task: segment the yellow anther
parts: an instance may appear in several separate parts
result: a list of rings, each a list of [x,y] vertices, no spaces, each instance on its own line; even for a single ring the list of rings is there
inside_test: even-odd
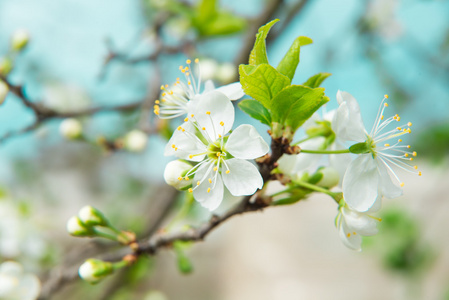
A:
[[[210,115],[212,113],[210,111],[206,111],[206,114]]]
[[[191,64],[191,60],[189,59],[187,59],[186,62],[187,64]]]
[[[351,235],[349,232],[347,235],[348,239]]]
[[[221,138],[223,136],[219,134],[218,137]]]
[[[164,90],[164,86],[162,84],[160,88],[162,90]]]
[[[181,64],[179,67],[179,70],[183,71],[181,70],[183,70],[183,66]]]
[[[418,167],[416,164],[414,167],[415,170],[419,168]]]
[[[409,157],[409,154],[407,153],[404,154],[405,157]]]
[[[230,172],[230,170],[226,170],[226,172],[224,173],[229,174]]]
[[[193,159],[193,155],[189,155],[189,158],[192,159]]]
[[[210,178],[209,177],[208,181],[211,185],[212,182],[212,179]]]
[[[221,120],[219,124],[222,126],[224,126],[224,122],[222,121]]]
[[[179,125],[177,129],[178,131],[183,129],[182,128],[181,126],[180,126]]]
[[[184,120],[184,122],[188,122],[186,121],[190,120],[186,117]]]
[[[176,81],[179,82],[180,80],[179,76],[178,78],[177,76]]]
[[[186,73],[186,70],[185,69],[181,69],[182,74],[183,73]]]
[[[353,232],[353,235],[356,235],[356,232]]]
[[[155,100],[155,104],[160,104],[160,101],[159,100]]]
[[[165,102],[166,102],[166,99],[163,99],[160,101]]]
[[[154,105],[154,109],[157,110],[160,108],[159,105]]]
[[[175,144],[172,144],[172,147],[173,149],[176,148]]]
[[[165,88],[168,88],[170,86],[167,84],[166,83]]]
[[[383,146],[388,147],[390,146],[390,144],[386,144]]]
[[[397,118],[398,123],[401,119],[398,115]]]
[[[388,96],[390,95],[386,94],[383,96],[387,99],[390,97]]]
[[[191,85],[191,81],[188,81],[188,85]]]
[[[409,145],[407,145],[407,148],[411,148],[411,146]]]
[[[188,181],[190,179],[188,178],[190,177],[186,176],[183,178]]]
[[[398,142],[402,142],[402,139],[399,139]]]
[[[421,176],[423,174],[420,172],[418,172],[418,176]]]
[[[406,184],[403,182],[401,182],[400,185],[402,187]]]
[[[165,95],[166,97],[166,95],[165,91],[164,93],[162,93],[163,98]]]
[[[413,161],[414,159],[415,158],[410,158],[410,161]]]
[[[222,154],[219,152],[217,152],[216,155],[218,157]]]
[[[383,114],[380,118],[382,121],[384,118]]]
[[[159,115],[159,110],[154,110],[154,113],[157,115]]]
[[[178,177],[178,180],[181,181],[182,181],[183,178],[182,177]]]
[[[417,156],[417,152],[415,151],[413,151],[412,155],[416,157]]]
[[[186,129],[182,128],[182,132],[185,132],[185,130]]]
[[[211,190],[211,188],[208,188],[207,190],[208,194]]]
[[[213,171],[217,171],[218,169],[219,168],[215,167],[214,166]]]
[[[194,189],[190,188],[187,190],[191,193],[194,191],[192,190]]]
[[[199,59],[197,58],[196,57],[194,61],[196,62],[194,63],[199,63]]]
[[[197,186],[201,185],[200,184],[200,181],[197,181]]]
[[[169,94],[172,95],[175,93],[172,91],[170,91]]]
[[[413,125],[411,124],[413,123],[409,122],[406,124],[410,127]]]
[[[192,119],[194,116],[194,114],[191,114]]]
[[[387,107],[389,106],[388,103],[384,103],[384,106]]]
[[[179,148],[175,148],[175,151],[179,150],[177,149]]]
[[[401,127],[397,127],[397,130],[401,131],[403,129]]]
[[[189,67],[187,65],[184,70],[187,71],[189,70]],[[189,75],[187,74],[186,74],[187,76]]]
[[[202,126],[202,130],[205,130],[207,128],[203,127]]]

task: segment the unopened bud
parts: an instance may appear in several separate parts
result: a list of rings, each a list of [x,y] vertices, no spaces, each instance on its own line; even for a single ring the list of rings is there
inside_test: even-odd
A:
[[[125,148],[130,151],[135,152],[140,152],[144,150],[146,148],[148,140],[148,136],[143,132],[139,130],[132,130],[125,136],[124,141]]]
[[[237,74],[237,69],[235,65],[231,63],[225,63],[221,65],[218,68],[216,76],[217,80],[218,80],[223,84],[225,84],[230,83],[235,81]]]
[[[186,178],[187,172],[192,169],[192,165],[186,162],[179,160],[169,162],[165,168],[164,175],[165,182],[179,190],[187,189],[192,183],[192,178]]]
[[[13,67],[13,64],[12,60],[8,57],[1,57],[0,60],[0,74],[4,76],[8,75],[11,71]]]
[[[89,259],[80,266],[78,274],[84,280],[92,284],[98,283],[103,279],[114,272],[112,263],[103,261],[96,259]]]
[[[80,122],[76,119],[70,118],[63,120],[60,125],[60,132],[62,136],[68,139],[76,139],[80,137],[82,133],[82,126]]]
[[[327,188],[331,188],[337,185],[338,185],[340,177],[338,171],[334,168],[330,167],[321,168],[318,172],[322,173],[323,175],[321,179],[317,184],[319,186]]]
[[[87,227],[77,216],[72,216],[68,221],[66,226],[68,233],[74,236],[82,237],[89,236],[93,236],[94,234],[91,228]]]
[[[78,215],[80,220],[86,225],[89,226],[107,226],[109,223],[105,216],[97,209],[91,206],[85,206],[80,210]]]
[[[0,106],[4,102],[9,91],[9,87],[4,82],[0,80]]]
[[[13,33],[11,41],[11,49],[18,52],[24,49],[27,45],[29,41],[30,37],[28,31],[23,29],[18,29]]]

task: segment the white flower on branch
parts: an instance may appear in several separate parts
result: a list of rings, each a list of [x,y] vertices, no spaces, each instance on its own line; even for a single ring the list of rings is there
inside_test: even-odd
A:
[[[184,161],[179,160],[175,160],[168,163],[165,169],[164,174],[164,178],[166,183],[174,187],[179,190],[184,190],[191,186],[193,179],[183,180],[188,172],[192,169],[192,165]]]
[[[182,159],[198,162],[195,166],[188,171],[184,177],[178,180],[190,180],[193,176],[193,187],[188,190],[193,193],[195,199],[210,210],[216,209],[222,201],[224,193],[224,186],[235,196],[250,195],[263,186],[263,180],[257,168],[251,163],[245,160],[258,158],[268,153],[269,147],[253,126],[249,125],[241,125],[228,135],[234,122],[234,108],[231,102],[223,93],[215,91],[201,96],[195,109],[185,120],[184,124],[179,126],[166,146],[165,155],[174,155]]]
[[[339,235],[343,243],[349,248],[356,251],[361,251],[362,236],[371,236],[377,234],[378,230],[377,227],[377,223],[381,221],[381,219],[368,214],[368,212],[360,212],[351,209],[348,205],[344,204],[339,206],[339,212],[336,218],[335,223],[339,231]],[[375,204],[369,212],[374,212],[381,208],[376,205]],[[380,201],[376,202],[380,205]]]
[[[77,119],[71,118],[67,118],[61,122],[59,129],[61,134],[64,138],[72,140],[75,139],[79,138],[82,134],[82,127],[81,123]]]
[[[195,59],[193,67],[191,59],[186,61],[187,66],[180,66],[180,70],[185,76],[186,82],[181,81],[179,77],[170,89],[169,85],[161,86],[161,99],[155,101],[154,109],[154,113],[163,119],[169,119],[191,114],[189,112],[193,110],[198,101],[199,97],[203,94],[213,91],[221,92],[231,100],[236,100],[240,98],[244,95],[240,82],[236,82],[219,88],[215,88],[213,82],[209,80],[205,82],[204,91],[201,87],[201,68],[199,65],[199,59]],[[198,71],[198,75],[196,78],[193,73],[195,66]]]
[[[421,175],[416,166],[409,165],[416,153],[409,151],[410,145],[402,145],[400,137],[411,132],[410,122],[396,126],[390,130],[385,129],[394,122],[400,122],[400,118],[397,114],[384,120],[384,109],[389,106],[385,101],[388,95],[383,99],[373,127],[370,133],[365,130],[357,101],[353,96],[346,92],[338,91],[337,96],[339,106],[332,122],[332,127],[338,138],[343,140],[360,142],[350,147],[351,152],[359,155],[348,167],[344,175],[342,187],[345,200],[351,208],[361,212],[369,210],[380,195],[389,198],[396,198],[402,194],[402,188],[403,184],[393,170],[391,165]]]
[[[142,152],[146,148],[148,141],[148,136],[143,131],[139,130],[135,129],[137,130],[133,130],[126,134],[124,138],[124,144],[126,149],[132,152]]]
[[[5,261],[0,266],[0,299],[19,300],[35,300],[38,296],[40,292],[40,283],[38,279],[35,275],[24,272],[23,267],[19,263],[11,261]]]

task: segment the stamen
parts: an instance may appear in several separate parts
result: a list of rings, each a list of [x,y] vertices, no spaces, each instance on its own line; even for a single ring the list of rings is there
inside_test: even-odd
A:
[[[178,180],[181,181],[182,181],[183,178],[182,177],[178,177]]]
[[[229,174],[230,172],[230,170],[226,170],[226,172],[224,173]]]
[[[189,177],[187,176],[185,176],[185,180],[188,181],[189,179]]]
[[[401,182],[400,185],[402,187],[406,184],[403,182]]]
[[[211,189],[210,186],[207,190],[208,194],[211,190]]]
[[[201,185],[200,184],[200,181],[197,181],[197,186]]]

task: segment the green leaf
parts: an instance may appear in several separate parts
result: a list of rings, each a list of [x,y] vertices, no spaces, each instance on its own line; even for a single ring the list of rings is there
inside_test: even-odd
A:
[[[201,34],[205,36],[220,35],[225,35],[234,33],[238,32],[242,30],[246,27],[246,23],[245,19],[228,12],[221,12],[205,26],[201,26]]]
[[[279,64],[276,69],[282,74],[288,77],[292,80],[300,60],[300,47],[310,44],[313,42],[311,38],[301,36],[296,38],[292,45],[283,58]]]
[[[255,66],[261,64],[268,64],[268,60],[266,50],[266,41],[265,41],[269,31],[274,24],[280,20],[276,19],[259,28],[258,33],[257,32],[255,43],[249,57],[249,64]]]
[[[203,0],[198,3],[197,9],[197,13],[196,22],[200,26],[207,23],[216,17],[217,11],[216,6],[217,8],[217,0]]]
[[[239,65],[240,80],[243,89],[245,93],[261,103],[266,108],[271,109],[272,99],[284,88],[290,84],[290,79],[280,73],[274,68],[267,64],[261,64],[256,67],[245,65]]]
[[[271,126],[271,116],[268,110],[259,102],[255,100],[253,100],[248,99],[240,102],[238,105],[240,109],[249,115],[253,118],[260,121],[260,122],[269,126]]]
[[[280,93],[276,95],[272,101],[272,109],[271,107],[273,122],[277,122],[285,125],[291,127],[292,132],[295,132],[298,127],[302,125],[305,121],[311,117],[313,113],[317,110],[324,104],[329,101],[328,97],[324,95],[324,88],[318,88],[314,89],[299,85],[294,85],[284,88]]]
[[[313,88],[316,88],[320,86],[323,81],[327,78],[333,74],[330,73],[319,73],[311,77],[305,82],[304,81],[303,85],[306,86]]]

